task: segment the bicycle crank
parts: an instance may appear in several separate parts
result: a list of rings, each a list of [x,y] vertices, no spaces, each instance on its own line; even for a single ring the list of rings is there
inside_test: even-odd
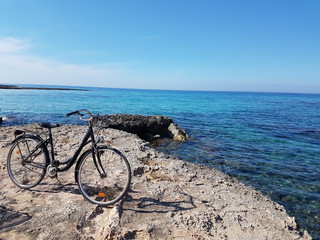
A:
[[[48,164],[47,170],[47,174],[52,178],[57,177],[57,167],[53,166],[50,164],[49,166]]]

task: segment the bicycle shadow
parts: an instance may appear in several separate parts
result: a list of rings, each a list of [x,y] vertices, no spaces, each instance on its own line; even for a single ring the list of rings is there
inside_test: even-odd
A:
[[[31,219],[33,217],[27,213],[24,213],[10,209],[9,209],[4,206],[0,205],[0,230],[1,230],[13,227],[23,223]]]
[[[58,193],[62,192],[74,194],[81,195],[81,193],[76,183],[69,183],[65,184],[57,183],[43,183],[39,184],[39,189],[34,189],[30,190],[33,192],[44,193]]]
[[[123,210],[132,211],[138,213],[156,213],[160,214],[172,212],[176,212],[185,211],[193,209],[197,207],[194,202],[192,197],[191,195],[189,199],[185,200],[176,201],[160,200],[150,197],[145,197],[135,198],[133,197],[129,194],[127,194],[124,199]],[[134,191],[129,191],[132,192]]]

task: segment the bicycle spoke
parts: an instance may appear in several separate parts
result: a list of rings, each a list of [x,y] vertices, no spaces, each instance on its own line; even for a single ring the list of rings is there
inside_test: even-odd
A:
[[[41,148],[40,142],[41,142],[39,138],[33,136],[29,136],[23,138],[17,139],[11,148],[8,155],[7,163],[7,167],[9,175],[12,181],[19,187],[28,189],[37,185],[41,181],[45,174],[46,170],[46,156],[43,148]]]
[[[103,149],[98,150],[104,154],[97,154],[95,159],[90,151],[81,161],[78,174],[78,183],[80,190],[86,199],[91,202],[102,206],[106,206],[114,203],[120,200],[124,195],[128,189],[131,179],[131,172],[129,164],[126,158],[120,153],[113,149],[107,147]]]
[[[42,175],[42,171],[41,173],[37,172],[33,169],[29,168],[25,166],[24,167],[30,171],[31,171],[39,175]]]

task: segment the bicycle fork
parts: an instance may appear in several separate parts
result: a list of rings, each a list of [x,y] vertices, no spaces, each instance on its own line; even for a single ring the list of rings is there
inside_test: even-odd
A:
[[[96,169],[97,167],[97,171],[98,171],[101,178],[106,178],[107,176],[105,171],[103,167],[102,168],[101,158],[100,158],[104,153],[103,151],[99,151],[99,148],[97,147],[94,149],[92,149],[93,159]]]

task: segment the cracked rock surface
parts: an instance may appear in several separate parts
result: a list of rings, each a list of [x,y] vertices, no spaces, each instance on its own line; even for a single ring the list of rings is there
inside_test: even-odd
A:
[[[36,124],[20,127],[0,127],[0,134],[0,239],[45,239],[49,240],[60,239],[190,239],[277,239],[283,240],[306,239],[311,239],[307,232],[299,234],[296,223],[293,217],[289,217],[284,208],[259,192],[216,170],[205,166],[185,162],[157,151],[135,135],[115,129],[100,129],[96,134],[104,136],[105,143],[117,148],[126,155],[131,165],[133,176],[130,190],[125,198],[115,205],[104,208],[98,207],[84,200],[74,180],[74,168],[58,174],[59,181],[46,176],[40,184],[31,190],[24,190],[15,186],[9,178],[6,169],[6,156],[9,149],[7,145],[13,138],[13,129],[26,129],[35,130]],[[85,126],[64,125],[58,128],[53,129],[57,159],[63,160],[71,156],[75,148],[80,142],[86,130]],[[23,222],[18,215],[28,216]],[[11,211],[18,217],[8,217]],[[14,219],[21,220],[13,224]],[[11,219],[10,223],[5,219]]]

